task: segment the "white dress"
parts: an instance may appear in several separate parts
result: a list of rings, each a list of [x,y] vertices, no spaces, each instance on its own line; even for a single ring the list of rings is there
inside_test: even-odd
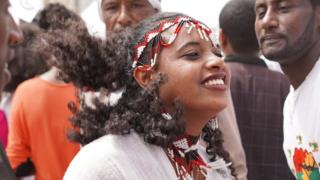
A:
[[[117,135],[107,135],[102,137],[83,147],[70,164],[65,174],[64,179],[67,180],[106,180],[104,179],[116,180],[177,180],[176,174],[167,156],[162,148],[144,142],[138,134],[132,132],[131,134],[123,136]],[[230,172],[227,168],[221,169],[219,170],[226,171],[228,174],[223,176],[216,171],[211,172],[206,179],[223,180],[233,179],[230,174]]]
[[[299,180],[301,179],[320,180],[319,170],[320,162],[320,153],[319,149],[320,141],[320,60],[317,62],[302,84],[295,90],[292,87],[284,105],[284,142],[283,147],[289,166],[294,174]]]

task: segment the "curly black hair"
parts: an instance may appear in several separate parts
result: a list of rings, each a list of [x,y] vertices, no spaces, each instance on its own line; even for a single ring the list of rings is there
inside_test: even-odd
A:
[[[50,69],[48,65],[47,66],[46,60],[41,58],[38,54],[37,51],[33,51],[30,46],[33,42],[35,37],[42,32],[40,28],[33,24],[23,22],[20,24],[20,28],[23,34],[24,38],[23,42],[13,47],[14,51],[14,55],[13,59],[8,62],[8,69],[11,74],[11,81],[5,86],[4,91],[7,92],[14,92],[18,85],[22,82],[28,79],[32,78],[45,72]]]
[[[69,105],[74,114],[71,120],[74,126],[81,129],[69,135],[72,139],[82,144],[86,144],[106,134],[128,134],[133,130],[139,134],[146,142],[157,145],[164,148],[168,147],[172,141],[185,132],[185,122],[182,118],[183,106],[178,99],[173,102],[175,109],[171,121],[162,116],[163,105],[159,97],[159,89],[162,84],[166,82],[168,77],[164,74],[159,74],[157,79],[150,88],[145,89],[140,87],[133,76],[132,61],[134,53],[134,46],[143,39],[147,32],[154,29],[159,28],[160,22],[165,19],[172,20],[180,16],[186,16],[178,13],[158,13],[143,21],[133,29],[114,36],[107,39],[106,42],[90,36],[85,28],[74,24],[70,31],[52,31],[42,36],[43,44],[39,47],[46,48],[41,52],[46,52],[57,57],[54,61],[55,66],[62,70],[61,76],[63,80],[73,82],[76,86],[82,90],[106,88],[110,91],[122,90],[124,92],[116,105],[106,105],[97,100],[95,102],[95,109],[84,104],[80,110],[73,104]],[[208,123],[203,130],[203,139],[208,143],[207,152],[211,157],[211,161],[215,160],[216,156],[220,156],[230,163],[230,158],[228,152],[224,150],[222,143],[222,132],[218,129],[214,129]],[[149,57],[153,42],[149,42],[150,45],[146,47],[139,61],[145,63],[150,63]],[[235,175],[233,167],[231,168],[233,176]]]
[[[63,5],[59,3],[49,3],[45,8],[38,12],[38,13],[35,17],[32,22],[36,24],[41,28],[45,30],[54,29],[63,29],[67,27],[69,25],[64,22],[67,20],[80,21],[78,22],[82,21],[81,17],[78,14],[71,10],[67,8]]]

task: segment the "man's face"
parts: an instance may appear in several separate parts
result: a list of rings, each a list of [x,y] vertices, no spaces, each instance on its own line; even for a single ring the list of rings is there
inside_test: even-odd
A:
[[[5,84],[8,80],[8,78],[9,74],[5,74],[9,71],[5,71],[5,67],[7,62],[11,57],[11,51],[12,51],[8,45],[16,43],[21,40],[21,32],[18,28],[9,12],[8,11],[9,4],[8,0],[0,0],[0,93]]]
[[[105,22],[106,28],[108,33],[118,32],[124,29],[124,28],[133,26],[140,22],[142,20],[156,13],[158,11],[152,7],[148,0],[102,0],[101,8],[104,24]]]
[[[0,0],[0,61],[3,62],[4,62],[5,59],[7,55],[8,43],[8,35],[9,29],[7,25],[8,24],[9,16],[8,8],[9,4],[7,0]]]
[[[315,19],[315,11],[312,7],[310,0],[256,0],[255,10],[256,16],[255,28],[260,47],[264,56],[271,60],[275,60],[283,64],[290,63],[289,59],[296,59],[304,55],[311,48],[315,41],[315,36],[317,23]]]
[[[6,78],[5,74],[4,73],[5,65],[8,58],[9,52],[8,42],[9,34],[9,26],[8,28],[9,20],[10,20],[9,17],[10,15],[8,11],[9,3],[7,0],[0,0],[0,92],[2,91],[2,87],[3,87],[5,83],[4,82]]]

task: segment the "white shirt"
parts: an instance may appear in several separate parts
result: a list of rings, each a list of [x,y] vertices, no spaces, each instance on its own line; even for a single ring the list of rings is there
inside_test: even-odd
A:
[[[105,179],[120,180],[177,180],[176,173],[167,156],[161,147],[145,143],[138,134],[133,132],[129,135],[107,135],[102,137],[83,147],[70,164],[65,174],[64,179],[67,180],[103,180]],[[229,177],[222,177],[222,175],[215,170],[207,179],[222,180],[231,179],[229,170]]]
[[[302,179],[319,180],[320,178],[319,172],[320,160],[320,147],[319,149],[320,141],[320,60],[318,60],[314,67],[300,86],[295,91],[292,86],[284,106],[284,141],[283,148],[289,165],[292,171],[298,179]],[[306,167],[312,163],[311,170],[307,170]]]

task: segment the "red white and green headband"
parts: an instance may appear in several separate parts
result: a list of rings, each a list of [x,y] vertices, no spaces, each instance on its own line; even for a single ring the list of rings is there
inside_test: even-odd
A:
[[[210,37],[212,33],[211,29],[202,23],[196,20],[186,16],[180,16],[171,21],[167,19],[161,22],[158,28],[152,30],[147,32],[143,40],[135,45],[134,52],[132,68],[137,68],[135,67],[143,68],[147,70],[152,69],[155,65],[160,51],[160,47],[168,47],[173,43],[181,29],[184,24],[186,24],[186,28],[188,28],[188,34],[190,34],[193,29],[196,29],[201,39],[208,41],[212,41]],[[149,44],[150,42],[154,43],[150,52],[150,64],[142,64],[139,60],[145,49]],[[168,32],[170,28],[170,32],[166,33],[162,33],[168,30]]]

